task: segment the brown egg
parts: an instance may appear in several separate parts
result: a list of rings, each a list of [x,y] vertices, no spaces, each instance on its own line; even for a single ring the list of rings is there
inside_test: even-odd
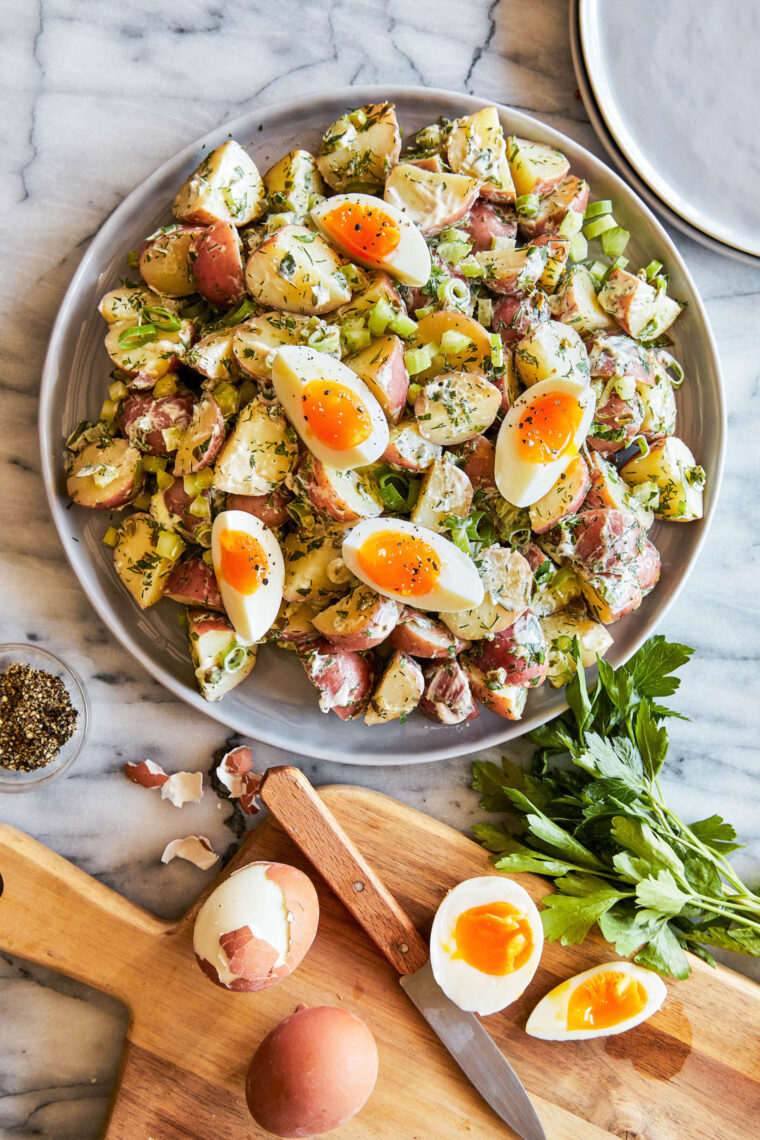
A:
[[[334,1129],[359,1112],[374,1088],[378,1070],[378,1053],[374,1037],[364,1022],[345,1009],[330,1007],[301,1008],[273,1029],[259,1047],[249,1067],[246,1085],[247,1102],[254,1120],[263,1128],[279,1137],[298,1138],[317,1136]]]
[[[318,897],[310,879],[297,868],[278,863],[257,862],[248,865],[233,873],[217,887],[202,904],[195,921],[193,941],[197,961],[205,974],[218,985],[233,991],[254,992],[265,988],[288,976],[301,962],[315,937],[319,915]]]

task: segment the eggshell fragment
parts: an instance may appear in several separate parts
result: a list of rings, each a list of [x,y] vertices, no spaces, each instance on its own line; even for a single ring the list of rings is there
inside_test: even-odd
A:
[[[161,787],[161,799],[167,799],[176,807],[181,807],[186,803],[191,802],[200,803],[203,796],[203,777],[201,772],[179,772],[171,774]]]
[[[218,861],[219,857],[213,850],[209,840],[203,836],[189,836],[171,841],[166,847],[161,858],[161,863],[169,863],[175,858],[180,858],[190,862],[204,870],[208,869]]]
[[[160,765],[149,759],[136,764],[128,762],[124,765],[124,773],[130,781],[143,787],[150,789],[164,786],[170,778]]]
[[[317,1136],[336,1128],[359,1112],[372,1093],[378,1073],[378,1053],[374,1037],[364,1022],[347,1010],[331,1007],[302,1008],[275,1027],[259,1046],[249,1067],[246,1085],[246,1097],[251,1115],[261,1127],[280,1137],[295,1138]]]
[[[240,746],[225,754],[215,771],[220,782],[227,789],[230,799],[238,800],[241,810],[247,815],[256,815],[259,809],[255,802],[260,782],[260,775],[253,772],[253,762],[250,747]]]

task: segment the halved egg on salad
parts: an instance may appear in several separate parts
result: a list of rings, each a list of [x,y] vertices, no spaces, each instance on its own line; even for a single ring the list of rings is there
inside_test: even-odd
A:
[[[352,261],[367,268],[383,270],[404,285],[424,286],[430,278],[431,256],[424,238],[416,225],[397,208],[374,196],[361,193],[349,193],[328,198],[311,211],[311,218],[322,234]]]
[[[220,513],[214,520],[211,545],[214,571],[224,606],[239,641],[244,644],[252,644],[260,640],[272,625],[281,604],[284,580],[284,562],[279,545],[273,533],[256,517],[244,511],[228,510]]]
[[[638,1025],[653,1015],[662,1005],[667,993],[666,987],[660,976],[631,962],[623,960],[599,965],[567,980],[548,993],[533,1010],[526,1026],[526,1033],[541,1039],[575,1041],[617,1034]]]
[[[432,926],[430,942],[430,959],[434,977],[445,994],[461,1009],[487,1015],[500,1011],[520,997],[534,976],[539,963],[543,947],[543,931],[539,912],[529,895],[519,884],[502,876],[484,876],[463,881],[450,891],[439,907]]]
[[[498,433],[495,456],[495,481],[502,496],[515,507],[526,507],[535,503],[550,490],[578,452],[589,431],[595,410],[595,395],[589,384],[576,380],[556,378],[543,381],[532,386],[519,396],[507,413]]]
[[[382,595],[422,610],[453,612],[474,608],[483,600],[484,586],[472,559],[451,542],[438,533],[400,518],[365,519],[349,532],[342,544],[342,558],[349,570],[364,583]]]
[[[287,346],[277,352],[272,363],[272,380],[276,395],[283,407],[290,422],[308,448],[325,466],[338,470],[352,469],[372,463],[382,455],[389,442],[388,422],[378,401],[364,382],[349,368],[336,359],[306,346]]]

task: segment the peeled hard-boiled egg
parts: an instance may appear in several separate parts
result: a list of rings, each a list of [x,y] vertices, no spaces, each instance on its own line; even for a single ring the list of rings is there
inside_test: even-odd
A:
[[[527,1034],[546,1040],[581,1040],[618,1034],[643,1022],[659,1009],[667,994],[665,984],[657,974],[628,961],[622,960],[597,966],[567,980],[548,993],[533,1010],[526,1027]]]
[[[497,1012],[518,999],[531,981],[539,964],[543,946],[543,930],[538,910],[527,892],[515,882],[501,876],[484,876],[464,881],[450,891],[438,909],[432,927],[430,942],[430,958],[434,977],[445,994],[461,1009],[485,1015]]]
[[[516,507],[528,507],[549,491],[577,453],[588,433],[594,415],[595,397],[589,383],[560,378],[546,380],[532,386],[519,397],[506,414],[498,435],[495,456],[495,480],[501,495]]]
[[[389,518],[363,520],[348,533],[342,544],[343,561],[352,573],[379,594],[422,610],[453,612],[469,609],[479,605],[485,595],[483,583],[472,560],[450,541],[433,531],[405,520]]]
[[[272,380],[276,394],[289,420],[307,447],[326,466],[340,471],[371,464],[383,454],[389,442],[389,427],[381,406],[366,384],[349,368],[336,359],[306,346],[287,346],[278,351],[272,362]]]
[[[430,253],[424,238],[418,228],[401,210],[374,196],[362,193],[348,193],[328,198],[311,211],[311,217],[322,234],[352,261],[365,267],[383,270],[405,285],[424,286],[430,277],[431,263]]]
[[[203,972],[218,985],[233,991],[254,992],[265,988],[288,976],[301,962],[315,937],[319,915],[318,897],[310,879],[297,868],[278,863],[257,862],[248,865],[233,873],[212,892],[202,905],[195,920],[193,942],[196,958]]]
[[[281,603],[284,580],[284,562],[278,542],[272,532],[255,516],[243,511],[222,511],[215,519],[212,530],[212,553],[215,576],[227,614],[241,643],[251,644],[260,640],[273,624]]]

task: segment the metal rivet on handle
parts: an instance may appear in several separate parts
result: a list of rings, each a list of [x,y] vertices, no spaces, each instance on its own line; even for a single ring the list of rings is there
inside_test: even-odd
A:
[[[403,954],[407,954],[409,950],[409,946],[405,943],[401,942],[403,943],[398,944],[398,948],[399,952]]]
[[[354,882],[353,887],[354,891],[358,893],[364,890],[364,883],[360,881],[356,881],[358,882]]]

